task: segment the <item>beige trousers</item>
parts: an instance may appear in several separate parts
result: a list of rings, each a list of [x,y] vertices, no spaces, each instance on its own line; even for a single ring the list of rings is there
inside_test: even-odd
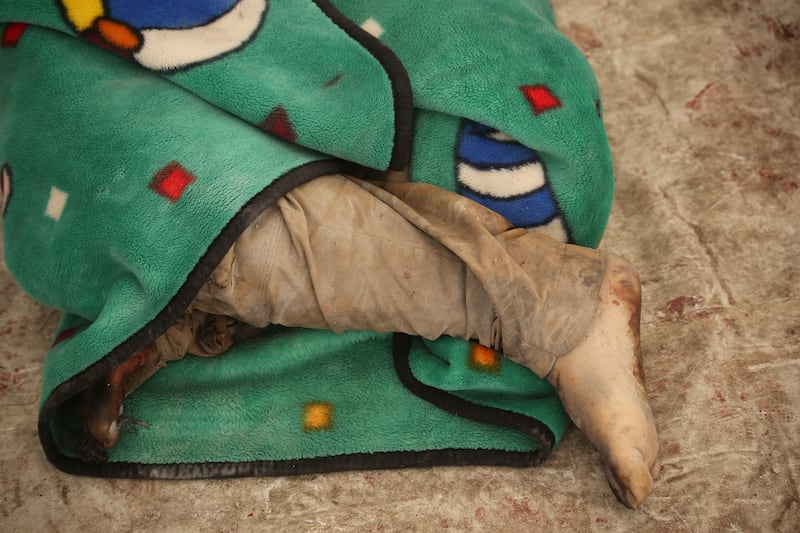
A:
[[[339,175],[321,177],[290,192],[261,214],[240,236],[200,292],[185,316],[155,343],[167,360],[181,357],[188,351],[200,355],[215,355],[229,348],[238,321],[258,328],[272,324],[343,331],[360,330],[409,333],[431,339],[446,335],[474,340],[497,349],[542,376],[548,375],[556,357],[572,349],[584,336],[597,304],[599,287],[605,267],[605,255],[595,250],[563,244],[535,232],[511,228],[503,217],[459,195],[423,183],[367,182]]]

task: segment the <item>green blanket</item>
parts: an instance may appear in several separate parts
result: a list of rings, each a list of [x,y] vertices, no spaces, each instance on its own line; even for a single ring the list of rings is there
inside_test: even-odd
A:
[[[568,419],[548,382],[484,347],[447,337],[433,341],[365,332],[343,334],[273,327],[216,359],[187,358],[166,366],[126,400],[124,434],[103,463],[84,461],[74,397],[165,331],[184,311],[231,244],[257,214],[290,189],[326,173],[411,169],[411,178],[455,190],[500,212],[517,226],[538,228],[580,245],[597,246],[609,214],[613,180],[597,85],[582,55],[556,30],[550,6],[543,0],[455,2],[356,0],[189,0],[167,3],[150,0],[1,1],[0,6],[0,155],[6,264],[20,285],[34,298],[65,313],[44,369],[38,432],[46,455],[58,468],[78,474],[169,478],[277,474],[447,464],[531,465],[544,460],[564,433]]]

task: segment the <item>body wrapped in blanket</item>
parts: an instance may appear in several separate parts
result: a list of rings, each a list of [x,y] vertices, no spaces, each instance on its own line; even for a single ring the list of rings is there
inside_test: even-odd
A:
[[[635,508],[648,495],[659,469],[657,436],[644,385],[639,349],[640,285],[632,266],[624,259],[595,250],[607,218],[613,181],[597,88],[586,63],[556,30],[548,3],[535,0],[467,3],[451,12],[449,35],[432,22],[430,1],[407,3],[239,0],[220,13],[194,11],[190,29],[166,24],[173,13],[129,9],[112,1],[96,9],[65,1],[60,12],[46,2],[0,6],[3,28],[2,83],[4,140],[2,147],[4,233],[8,267],[33,297],[67,312],[45,370],[39,433],[48,456],[64,470],[104,475],[185,476],[188,470],[162,468],[181,443],[163,457],[153,450],[117,452],[125,398],[133,393],[151,394],[150,377],[167,376],[160,391],[187,394],[192,378],[169,371],[187,361],[186,354],[217,357],[271,325],[345,332],[394,332],[432,340],[451,337],[490,347],[549,384],[570,417],[600,451],[613,492],[624,504]],[[327,403],[316,403],[307,414],[306,432],[325,426]],[[211,472],[228,476],[232,463],[268,459],[250,449]],[[112,450],[108,466],[86,468],[83,463]],[[221,461],[206,449],[183,464]],[[474,403],[491,403],[482,390]],[[191,1],[176,11],[198,9]],[[411,181],[394,179],[398,170]],[[84,435],[89,446],[74,445]]]

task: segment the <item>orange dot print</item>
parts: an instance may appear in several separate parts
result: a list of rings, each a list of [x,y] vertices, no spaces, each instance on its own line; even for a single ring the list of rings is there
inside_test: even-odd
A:
[[[501,366],[501,355],[494,349],[478,344],[472,344],[468,360],[468,367],[474,370],[495,374],[500,372]]]
[[[304,405],[303,428],[305,432],[326,430],[331,429],[333,425],[333,405],[327,402],[310,402]]]
[[[129,51],[137,49],[141,43],[140,35],[136,31],[125,24],[108,18],[101,18],[97,20],[97,30],[104,40],[114,47],[121,50]]]

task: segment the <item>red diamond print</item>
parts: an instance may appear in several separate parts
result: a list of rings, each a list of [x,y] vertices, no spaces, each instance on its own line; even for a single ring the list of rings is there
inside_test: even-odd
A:
[[[77,327],[69,328],[59,333],[56,337],[52,345],[55,346],[68,339],[74,336],[74,335],[83,328]]]
[[[27,28],[29,24],[21,23],[9,23],[3,32],[1,44],[1,48],[15,48],[17,45],[22,35]]]
[[[548,110],[561,107],[561,103],[559,99],[553,95],[549,88],[544,85],[538,85],[534,86],[521,86],[520,89],[528,100],[533,109],[536,116]]]
[[[182,167],[178,162],[173,161],[158,172],[154,177],[149,188],[174,203],[179,200],[187,187],[195,180],[195,176]]]
[[[278,106],[270,112],[268,116],[261,122],[260,127],[265,130],[277,136],[292,142],[296,140],[296,134],[288,118],[288,116],[285,110],[282,106]]]

